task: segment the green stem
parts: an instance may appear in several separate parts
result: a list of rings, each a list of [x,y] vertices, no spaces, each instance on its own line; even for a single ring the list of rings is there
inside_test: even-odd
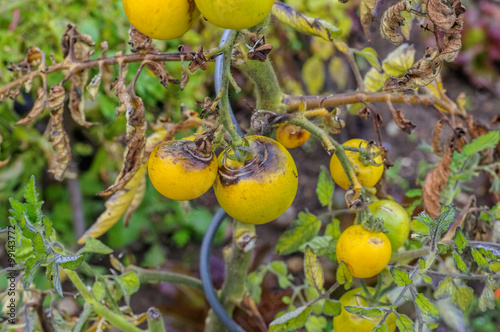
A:
[[[392,254],[390,261],[391,262],[397,262],[405,260],[412,260],[416,258],[418,258],[424,255],[428,255],[430,252],[430,247],[425,247],[421,248],[409,251],[403,252],[398,253],[398,252]]]
[[[153,332],[166,332],[166,331],[163,319],[161,313],[157,308],[153,307],[152,307],[148,309],[147,313],[148,331]]]
[[[184,275],[165,271],[153,270],[144,269],[134,265],[131,265],[126,268],[127,271],[131,271],[135,273],[138,277],[141,283],[156,283],[161,281],[166,282],[177,284],[183,284],[202,291],[203,289],[201,281],[199,279]]]
[[[245,283],[247,274],[256,240],[255,225],[243,223],[235,220],[233,234],[233,243],[226,256],[226,275],[224,283],[220,292],[220,302],[230,317],[234,309],[243,299],[245,291]],[[212,309],[209,313],[205,330],[207,332],[221,332],[226,330],[213,311]]]
[[[117,328],[129,332],[142,332],[142,330],[136,327],[128,321],[122,316],[113,312],[103,305],[96,300],[86,286],[79,277],[77,273],[71,270],[64,269],[68,277],[80,293],[84,299],[87,304],[91,305],[93,309],[97,314],[101,316]]]

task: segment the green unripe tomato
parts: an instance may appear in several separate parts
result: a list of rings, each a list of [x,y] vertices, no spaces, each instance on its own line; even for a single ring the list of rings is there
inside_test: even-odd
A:
[[[410,221],[406,210],[396,202],[391,200],[380,200],[371,203],[368,207],[375,217],[383,220],[385,228],[387,228],[389,232],[385,233],[391,242],[393,252],[403,245],[408,238],[410,229]]]
[[[243,163],[232,160],[226,156],[232,151],[230,147],[219,156],[219,169],[217,178],[214,183],[214,191],[220,206],[232,217],[242,222],[253,224],[264,224],[277,218],[289,208],[295,197],[298,186],[298,178],[296,166],[289,152],[278,142],[267,137],[254,135],[246,137],[252,155]]]

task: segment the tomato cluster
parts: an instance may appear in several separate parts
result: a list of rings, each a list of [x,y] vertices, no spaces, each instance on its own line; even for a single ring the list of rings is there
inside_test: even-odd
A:
[[[285,212],[294,200],[298,186],[298,178],[296,166],[289,152],[278,142],[270,138],[262,136],[246,136],[249,152],[243,163],[230,158],[234,156],[233,148],[229,148],[222,152],[217,160],[212,153],[198,150],[195,142],[187,140],[166,142],[158,145],[151,154],[148,165],[149,176],[155,188],[166,197],[177,200],[189,200],[201,196],[213,185],[216,197],[222,208],[232,217],[240,221],[255,224],[263,224],[275,219]]]
[[[151,38],[165,40],[177,38],[181,36],[189,30],[197,21],[201,13],[206,20],[219,27],[227,29],[246,29],[256,25],[266,17],[270,11],[275,0],[250,0],[228,1],[198,0],[122,0],[123,6],[127,17],[131,24],[140,32]]]

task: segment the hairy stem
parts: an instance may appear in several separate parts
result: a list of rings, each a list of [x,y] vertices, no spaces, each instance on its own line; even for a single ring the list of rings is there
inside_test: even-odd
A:
[[[220,301],[227,313],[231,316],[234,309],[242,300],[245,292],[245,282],[247,273],[250,263],[256,239],[255,226],[237,221],[235,221],[234,225],[232,246],[225,255],[226,267],[226,275],[224,283],[220,292]],[[212,309],[209,313],[205,330],[207,332],[220,332],[226,330],[213,311]]]
[[[171,272],[156,270],[149,270],[137,266],[131,265],[126,268],[127,271],[131,271],[135,273],[138,277],[141,283],[146,283],[167,282],[177,284],[183,284],[202,291],[203,289],[202,285],[200,280],[189,276]]]

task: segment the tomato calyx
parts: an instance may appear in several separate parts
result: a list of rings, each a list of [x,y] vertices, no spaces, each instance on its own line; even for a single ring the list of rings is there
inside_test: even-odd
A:
[[[357,148],[345,146],[344,147],[345,150],[355,151],[359,153],[358,160],[365,166],[373,166],[378,167],[383,165],[383,163],[377,163],[374,159],[382,154],[382,152],[377,146],[373,140],[370,140],[363,148],[363,142],[361,142]]]
[[[360,224],[367,230],[379,233],[389,233],[388,229],[384,225],[384,221],[380,218],[376,218],[366,204],[362,208],[358,213],[357,218],[355,224]]]

